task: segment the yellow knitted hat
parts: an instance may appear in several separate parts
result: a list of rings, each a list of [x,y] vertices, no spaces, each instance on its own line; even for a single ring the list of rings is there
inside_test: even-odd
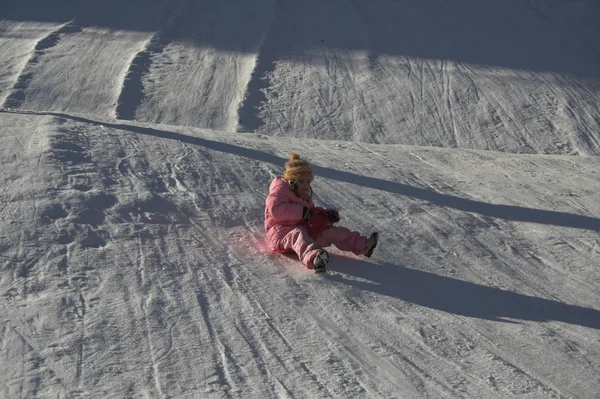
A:
[[[289,161],[285,163],[286,169],[283,176],[286,180],[290,181],[294,181],[300,178],[307,178],[312,181],[314,178],[312,169],[308,161],[301,159],[298,153],[292,153]]]

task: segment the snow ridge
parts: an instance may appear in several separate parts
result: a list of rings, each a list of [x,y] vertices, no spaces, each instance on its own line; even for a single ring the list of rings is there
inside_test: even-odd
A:
[[[81,31],[81,27],[76,26],[73,19],[61,26],[56,30],[52,32],[38,42],[35,47],[32,55],[24,67],[12,89],[12,93],[8,95],[3,104],[3,108],[19,108],[25,99],[27,89],[33,76],[32,68],[38,63],[41,57],[45,54],[47,50],[57,45],[63,36],[69,34]]]
[[[269,24],[265,28],[264,33],[257,50],[257,54],[255,58],[255,65],[247,84],[245,94],[238,107],[238,125],[236,129],[239,132],[252,132],[258,130],[263,123],[258,114],[259,114],[261,105],[267,100],[264,91],[269,85],[269,80],[268,75],[275,70],[276,63],[276,59],[270,50],[272,43],[277,35],[274,32],[274,25],[281,20],[282,15],[281,8],[283,3],[279,0],[272,0],[272,17]]]
[[[143,50],[137,53],[131,62],[128,70],[125,76],[115,111],[115,115],[117,119],[134,120],[135,116],[136,110],[143,100],[144,96],[144,87],[143,80],[149,71],[151,66],[153,55],[162,52],[166,42],[162,38],[160,32],[156,32],[149,40]]]
[[[142,102],[144,98],[144,79],[150,70],[153,56],[162,52],[165,47],[169,42],[166,32],[168,28],[172,27],[183,12],[187,4],[187,0],[180,0],[173,12],[170,13],[159,31],[155,32],[147,42],[143,49],[136,54],[131,61],[127,72],[124,77],[115,112],[116,119],[134,120],[137,108]]]

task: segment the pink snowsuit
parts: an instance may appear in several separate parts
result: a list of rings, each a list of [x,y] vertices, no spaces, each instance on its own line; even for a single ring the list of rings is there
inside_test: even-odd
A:
[[[279,252],[295,252],[302,263],[310,269],[314,268],[314,260],[319,249],[333,245],[343,251],[350,251],[357,255],[363,254],[367,245],[367,238],[346,228],[338,226],[331,226],[320,232],[314,241],[308,234],[308,223],[302,220],[303,208],[307,207],[311,209],[315,207],[312,200],[305,201],[296,195],[291,184],[281,177],[275,177],[270,186],[269,194],[266,200],[265,215],[265,230],[271,246],[272,250]]]

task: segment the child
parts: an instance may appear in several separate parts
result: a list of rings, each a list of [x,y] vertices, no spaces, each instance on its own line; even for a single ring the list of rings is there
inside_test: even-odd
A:
[[[265,216],[265,230],[273,250],[279,252],[295,252],[302,263],[309,269],[314,269],[316,273],[324,273],[329,260],[329,254],[322,248],[333,245],[344,251],[350,251],[357,255],[371,256],[377,244],[378,233],[374,233],[368,238],[346,228],[333,225],[340,220],[338,210],[330,209],[316,208],[312,200],[312,194],[311,183],[314,177],[310,164],[296,153],[292,153],[290,159],[285,165],[286,169],[282,178],[277,177],[272,181],[266,201]]]

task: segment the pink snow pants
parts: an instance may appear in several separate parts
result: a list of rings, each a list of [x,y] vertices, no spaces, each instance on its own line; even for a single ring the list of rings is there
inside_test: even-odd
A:
[[[367,238],[362,236],[358,233],[341,226],[332,226],[319,234],[315,241],[309,236],[307,228],[302,226],[291,227],[283,228],[274,235],[271,239],[272,244],[277,251],[283,252],[294,251],[302,263],[310,269],[314,268],[314,261],[319,249],[334,245],[340,250],[352,252],[356,255],[360,255],[364,253],[367,245]]]

